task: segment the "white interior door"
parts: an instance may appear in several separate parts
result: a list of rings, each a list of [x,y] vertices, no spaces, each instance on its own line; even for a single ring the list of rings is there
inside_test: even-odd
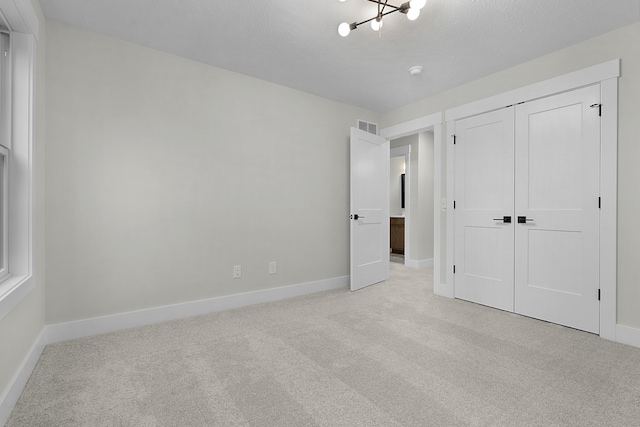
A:
[[[600,122],[597,108],[589,108],[593,104],[599,104],[600,91],[598,85],[518,105],[516,109],[516,169],[515,214],[526,219],[525,224],[515,220],[515,312],[594,333],[599,333],[599,184]]]
[[[513,219],[514,197],[514,108],[507,108],[456,122],[455,169],[455,192],[454,231],[455,297],[513,312],[514,292],[513,224],[508,221]]]
[[[351,127],[350,154],[350,190],[351,218],[350,222],[351,250],[351,291],[356,290],[387,279],[389,274],[389,179],[390,143],[382,137]]]

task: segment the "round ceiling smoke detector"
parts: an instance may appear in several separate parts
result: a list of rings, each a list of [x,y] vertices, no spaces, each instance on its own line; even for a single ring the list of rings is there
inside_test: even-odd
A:
[[[422,66],[413,66],[409,68],[409,73],[413,76],[418,76],[422,74],[423,68]]]

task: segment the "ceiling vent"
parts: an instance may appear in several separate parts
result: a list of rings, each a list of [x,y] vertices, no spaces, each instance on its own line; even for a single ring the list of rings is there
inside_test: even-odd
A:
[[[367,122],[362,120],[358,120],[358,129],[377,135],[378,124]]]

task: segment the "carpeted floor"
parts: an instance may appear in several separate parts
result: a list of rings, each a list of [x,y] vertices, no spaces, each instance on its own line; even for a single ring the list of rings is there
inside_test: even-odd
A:
[[[391,262],[391,280],[353,293],[339,290],[50,345],[45,350],[12,415],[7,426],[323,426],[557,426],[640,426],[640,349],[606,341],[594,335],[460,301],[433,296],[431,271],[416,271]]]

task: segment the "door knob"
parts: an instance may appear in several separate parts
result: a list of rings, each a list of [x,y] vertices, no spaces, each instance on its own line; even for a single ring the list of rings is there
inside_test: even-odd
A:
[[[351,215],[351,218],[355,220],[366,218],[363,216],[361,216],[357,214],[353,214],[355,215]]]
[[[518,216],[518,223],[522,223],[531,222],[535,220],[531,218],[526,218],[526,216]]]
[[[503,223],[511,223],[511,216],[503,216],[503,218],[495,218],[492,220],[497,221],[503,221]]]

